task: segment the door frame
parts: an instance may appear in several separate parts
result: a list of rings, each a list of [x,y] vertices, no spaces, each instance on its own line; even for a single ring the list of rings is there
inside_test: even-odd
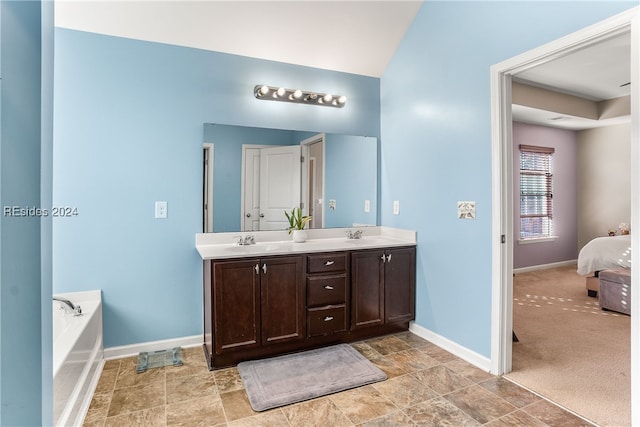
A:
[[[325,187],[326,144],[326,133],[319,133],[311,137],[305,139],[300,142],[302,156],[305,160],[302,162],[301,181],[301,199],[304,203],[303,214],[309,214],[308,197],[308,186],[309,182],[308,177],[310,165],[309,146],[315,143],[321,143],[322,145],[322,197],[322,207],[321,224],[315,228],[324,228],[326,211],[325,208],[325,195],[326,191]]]
[[[494,65],[490,68],[491,86],[492,170],[492,304],[491,337],[491,373],[498,375],[510,372],[512,367],[513,287],[513,185],[511,87],[512,76],[520,72],[555,59],[622,32],[630,31],[631,35],[631,219],[632,229],[640,230],[640,91],[638,87],[640,80],[640,6],[629,10],[571,34]],[[631,295],[631,407],[640,408],[640,348],[640,292]],[[632,264],[640,265],[640,235],[632,232]],[[632,283],[640,283],[640,269],[631,269]],[[640,425],[640,411],[632,411],[632,425]]]
[[[213,195],[214,173],[214,143],[203,143],[203,161],[204,165],[203,188],[203,232],[206,233],[213,232]]]

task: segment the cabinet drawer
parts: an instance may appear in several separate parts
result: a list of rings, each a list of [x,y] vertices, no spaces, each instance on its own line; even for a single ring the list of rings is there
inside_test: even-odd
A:
[[[314,255],[310,255],[307,257],[308,261],[307,272],[311,274],[315,273],[332,272],[338,272],[345,271],[347,266],[347,254],[342,252],[337,252],[335,253],[322,254]]]
[[[346,301],[347,279],[346,273],[335,275],[330,275],[311,277],[307,277],[307,306],[323,306],[333,304],[344,304]]]
[[[329,306],[307,310],[308,320],[308,333],[309,337],[328,335],[346,331],[346,305],[333,306]]]

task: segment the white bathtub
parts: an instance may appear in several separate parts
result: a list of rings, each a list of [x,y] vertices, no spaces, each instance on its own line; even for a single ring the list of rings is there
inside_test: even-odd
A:
[[[68,299],[75,305],[80,305],[82,310],[82,316],[75,316],[60,309],[61,303],[53,300],[53,400],[54,412],[53,420],[57,426],[81,426],[99,378],[103,362],[102,313],[101,290],[91,291],[58,294],[54,296]]]

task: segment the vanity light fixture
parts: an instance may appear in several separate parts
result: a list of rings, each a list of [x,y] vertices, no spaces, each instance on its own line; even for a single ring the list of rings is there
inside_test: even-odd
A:
[[[275,87],[264,85],[256,85],[254,89],[254,95],[257,99],[290,102],[304,104],[327,106],[341,108],[346,104],[346,97],[339,95],[299,90],[300,89],[288,89],[281,87]]]

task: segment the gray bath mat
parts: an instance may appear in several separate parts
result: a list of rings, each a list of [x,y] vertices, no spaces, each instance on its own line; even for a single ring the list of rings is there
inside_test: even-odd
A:
[[[386,374],[379,369],[352,347],[346,344],[339,345],[266,359],[239,363],[237,367],[244,384],[252,408],[257,412],[341,391],[386,379]]]
[[[164,366],[180,366],[183,364],[182,359],[182,352],[181,347],[175,347],[175,348],[150,352],[143,352],[139,353],[136,371],[138,373],[144,372],[148,369]]]

